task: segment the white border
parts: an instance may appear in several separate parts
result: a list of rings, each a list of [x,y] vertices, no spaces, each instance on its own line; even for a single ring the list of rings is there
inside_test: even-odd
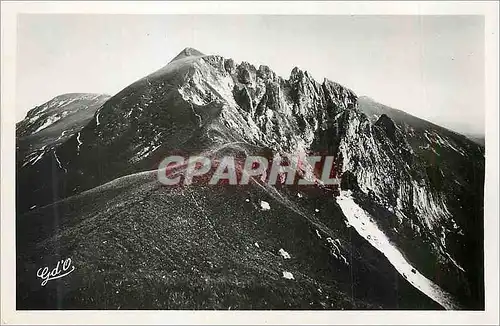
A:
[[[447,2],[428,1],[424,2],[303,2],[187,2],[85,2],[81,1],[69,2],[56,1],[52,2],[1,2],[1,78],[1,185],[1,322],[11,324],[177,324],[379,324],[387,325],[392,324],[498,324],[499,227],[498,192],[498,91],[499,87],[498,72],[498,2]],[[438,15],[477,14],[485,16],[486,60],[486,175],[485,198],[485,250],[486,310],[477,312],[390,311],[327,311],[323,312],[301,311],[213,311],[57,311],[37,312],[15,311],[15,188],[15,91],[16,13],[80,13],[165,14],[286,14],[345,15],[349,14],[388,15],[402,14],[409,15]]]

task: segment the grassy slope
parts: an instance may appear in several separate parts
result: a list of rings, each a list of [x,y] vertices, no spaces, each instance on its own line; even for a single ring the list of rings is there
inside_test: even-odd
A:
[[[125,178],[24,215],[18,222],[18,309],[44,309],[63,308],[86,309],[289,309],[439,308],[436,304],[409,285],[390,265],[384,257],[350,229],[345,228],[342,215],[334,200],[325,200],[325,194],[314,188],[304,192],[299,208],[288,205],[287,196],[296,196],[295,189],[281,189],[282,198],[255,184],[246,187],[197,185],[186,188],[169,188],[158,185],[154,173],[144,173]],[[77,270],[64,278],[52,280],[43,288],[35,275],[37,269],[70,256]],[[349,267],[333,257],[326,241],[327,236],[340,239],[350,263]],[[272,210],[261,211],[260,200],[268,201]],[[292,257],[288,260],[283,259],[278,252],[283,247]],[[291,272],[296,280],[287,280],[282,277],[283,270]],[[317,229],[323,238],[316,235]]]

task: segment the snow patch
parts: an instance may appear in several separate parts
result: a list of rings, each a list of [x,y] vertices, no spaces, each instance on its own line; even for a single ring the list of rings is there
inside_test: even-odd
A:
[[[270,207],[269,203],[265,201],[262,201],[260,202],[261,210],[265,211],[270,210],[271,207]]]
[[[329,236],[326,240],[330,245],[332,250],[331,252],[333,256],[337,259],[341,259],[339,258],[342,257],[341,250],[339,249],[340,243],[341,242],[337,239],[335,239],[335,241],[330,237]]]
[[[67,132],[70,132],[68,130],[63,130],[65,131],[62,131],[61,135],[55,140],[57,141],[63,138]]]
[[[56,151],[54,151],[53,154],[58,164],[59,168],[65,170],[63,171],[67,172],[67,169],[63,167],[56,153]]]
[[[57,116],[52,116],[54,117],[49,117],[46,121],[33,132],[33,134],[38,132],[42,130],[56,122],[61,118]]]
[[[81,143],[80,137],[81,133],[79,132],[78,131],[77,138],[77,155],[79,155],[80,150],[80,146],[84,143],[82,141]]]
[[[340,196],[336,198],[338,203],[349,222],[363,238],[365,238],[369,243],[386,256],[389,261],[401,275],[403,275],[413,286],[448,310],[460,308],[453,297],[442,289],[436,284],[422,275],[408,262],[397,248],[391,243],[387,237],[377,226],[372,220],[369,214],[356,204],[352,198],[350,191],[342,191]]]
[[[283,278],[291,280],[294,280],[294,278],[293,274],[287,271],[283,271]]]
[[[284,259],[291,259],[291,257],[288,252],[286,252],[282,247],[279,251],[279,252]]]
[[[41,159],[45,153],[45,149],[46,145],[45,145],[36,152],[31,153],[27,156],[28,160],[22,165],[22,167],[26,166],[28,164],[34,165],[37,161]],[[37,155],[38,152],[40,152],[40,154]]]

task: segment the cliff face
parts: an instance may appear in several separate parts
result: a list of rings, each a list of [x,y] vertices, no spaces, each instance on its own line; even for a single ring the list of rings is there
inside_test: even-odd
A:
[[[246,62],[236,65],[233,60],[215,56],[192,59],[193,71],[188,75],[184,84],[179,87],[179,92],[185,101],[201,106],[205,106],[218,100],[223,107],[217,122],[232,129],[248,141],[289,152],[305,150],[310,147],[318,131],[327,129],[337,114],[346,109],[355,109],[357,97],[352,91],[325,79],[321,85],[307,73],[297,68],[293,69],[290,78],[286,80],[278,76],[266,66],[260,66],[258,69]]]
[[[185,49],[166,66],[134,83],[109,99],[99,98],[91,111],[85,109],[87,102],[81,102],[75,112],[91,112],[71,132],[57,129],[58,136],[45,140],[44,145],[54,149],[54,155],[37,155],[36,159],[22,160],[18,167],[18,192],[23,194],[17,201],[18,211],[30,214],[30,209],[53,203],[61,199],[65,202],[83,198],[100,186],[114,179],[157,168],[162,158],[173,153],[218,155],[222,152],[253,154],[265,151],[291,157],[307,154],[334,155],[338,174],[343,177],[342,196],[352,198],[356,211],[362,210],[371,218],[366,222],[383,233],[423,275],[460,299],[460,304],[469,305],[480,304],[480,288],[469,288],[483,273],[473,271],[477,263],[468,259],[460,244],[477,235],[476,231],[469,233],[468,229],[478,230],[479,216],[472,223],[454,201],[457,189],[450,186],[442,187],[443,173],[479,184],[484,171],[484,157],[472,142],[466,140],[454,141],[442,130],[417,127],[411,118],[404,123],[385,114],[371,115],[360,109],[358,98],[351,90],[326,79],[320,84],[306,72],[294,67],[288,80],[279,77],[267,66],[256,67],[246,62],[239,63],[216,55],[205,55],[195,49]],[[438,139],[452,156],[460,155],[464,162],[483,160],[465,172],[457,164],[444,167],[430,161],[416,140],[420,131],[433,145]],[[280,204],[294,209],[294,214],[305,216],[295,194],[290,195],[282,190],[267,189]],[[33,137],[40,126],[28,123],[39,110],[35,108],[19,126],[18,142],[23,143]],[[332,254],[347,268],[345,257],[349,252],[348,245],[336,245],[330,235]],[[440,300],[430,296],[446,308],[458,307],[454,299]],[[458,192],[470,201],[479,208],[481,200],[469,193]],[[348,219],[347,205],[336,206],[336,214],[342,214]],[[331,193],[325,193],[316,200],[334,203]],[[400,273],[413,284],[415,272]],[[47,112],[58,118],[62,113],[58,110]],[[477,180],[469,180],[471,174],[479,176]],[[365,238],[370,242],[372,237],[369,233]]]
[[[446,282],[446,278],[459,280],[465,277],[469,280],[467,285],[461,290],[472,298],[468,303],[475,307],[480,307],[477,302],[482,302],[484,296],[483,277],[483,239],[484,235],[483,226],[483,208],[485,148],[471,141],[464,136],[437,125],[384,105],[365,97],[360,97],[358,102],[360,111],[366,114],[369,120],[376,125],[382,120],[388,121],[387,116],[392,121],[396,128],[396,138],[404,138],[412,149],[427,180],[426,187],[427,191],[441,197],[446,208],[448,218],[441,219],[432,224],[433,230],[431,234],[433,251],[438,252],[438,263],[447,265],[446,269],[451,275],[447,277],[441,276],[442,282]],[[404,228],[407,240],[412,237],[415,229],[414,218],[403,219],[403,225],[408,225],[412,228]],[[431,274],[441,273],[439,269],[428,265]],[[418,246],[407,242],[407,251],[411,251],[411,247]]]
[[[232,137],[257,145],[267,147],[283,154],[294,155],[298,153],[321,153],[335,156],[341,173],[348,171],[353,174],[362,193],[368,196],[394,218],[391,222],[396,229],[408,227],[414,235],[430,245],[429,250],[437,261],[444,264],[454,264],[447,251],[441,244],[441,225],[451,223],[452,217],[448,208],[446,194],[431,186],[431,178],[424,160],[414,151],[409,142],[411,136],[397,126],[386,114],[373,123],[358,109],[357,96],[350,90],[338,84],[325,79],[321,85],[306,72],[294,67],[288,80],[279,77],[266,66],[255,67],[245,61],[238,65],[231,60],[216,56],[203,56],[188,59],[193,68],[178,88],[183,100],[193,105],[200,116],[204,116],[206,108],[215,103],[222,108],[218,115],[200,119],[206,122],[208,131],[230,130]],[[229,137],[224,132],[215,142],[226,143]],[[451,269],[462,268],[458,264]],[[428,274],[432,275],[433,271],[429,269]]]

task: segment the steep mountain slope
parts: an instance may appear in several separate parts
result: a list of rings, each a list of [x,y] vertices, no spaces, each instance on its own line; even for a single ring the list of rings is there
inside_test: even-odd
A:
[[[32,165],[47,152],[55,148],[84,127],[93,116],[96,111],[110,96],[97,94],[71,93],[58,96],[40,106],[36,107],[28,112],[26,118],[16,125],[17,153],[17,164],[24,166],[28,164]]]
[[[364,112],[371,121],[376,121],[379,117],[386,116],[393,120],[398,129],[406,134],[410,145],[423,163],[431,182],[431,188],[442,193],[445,199],[450,218],[442,221],[435,232],[441,238],[437,248],[446,259],[458,268],[459,274],[463,273],[469,280],[470,288],[465,289],[468,294],[480,299],[483,295],[483,263],[483,207],[484,185],[484,148],[468,139],[464,136],[403,112],[383,105],[365,97],[360,97],[359,102],[360,110]],[[414,237],[414,232],[409,231],[408,238]],[[441,278],[446,279],[446,272]],[[454,270],[451,265],[449,271]],[[408,249],[412,247],[410,242]]]
[[[239,63],[214,55],[204,55],[195,49],[185,49],[165,67],[134,83],[106,101],[80,131],[57,146],[57,162],[45,155],[29,166],[18,168],[17,227],[20,260],[18,266],[18,307],[92,307],[247,308],[359,308],[363,307],[436,308],[435,304],[416,290],[421,291],[446,309],[482,307],[482,263],[468,255],[480,255],[479,240],[472,240],[482,228],[482,192],[478,192],[484,173],[484,158],[482,150],[466,139],[451,140],[446,130],[401,126],[399,121],[385,114],[372,122],[358,107],[358,98],[352,91],[328,80],[318,83],[306,72],[295,67],[287,81],[265,66],[255,67],[245,62]],[[342,196],[335,199],[335,192],[320,183],[305,189],[281,185],[272,187],[255,180],[248,186],[208,186],[201,184],[167,189],[154,180],[155,172],[135,173],[156,168],[167,154],[202,154],[216,159],[228,154],[245,156],[265,153],[293,158],[316,153],[334,156],[337,175],[342,176]],[[50,255],[60,258],[71,256],[79,262],[79,269],[73,277],[81,282],[54,281],[52,287],[40,289],[36,279],[27,281],[37,265],[51,263]],[[278,283],[284,265],[273,257],[264,258],[254,243],[260,240],[274,255],[284,241],[298,253],[291,271],[298,283]],[[421,139],[440,144],[451,159],[460,154],[462,161],[435,163]],[[225,267],[221,270],[205,266],[201,259],[209,253]],[[153,285],[174,293],[172,298],[159,293],[149,298],[143,295]],[[311,289],[319,284],[328,287],[328,294],[321,298]],[[185,284],[193,282],[206,272],[205,283],[192,287]],[[440,175],[452,175],[463,187],[441,179]],[[118,293],[132,293],[139,301],[131,303]],[[142,263],[125,267],[121,260],[134,258]],[[259,201],[271,203],[271,211],[259,210]],[[164,264],[154,265],[148,273],[147,263],[167,260]],[[124,285],[120,273],[137,283]],[[175,279],[170,272],[158,279],[165,269],[183,276]],[[115,280],[116,296],[106,292]],[[201,286],[204,302],[196,301]],[[115,238],[103,240],[106,234],[116,234]],[[103,277],[91,275],[96,267]],[[465,182],[472,182],[474,189],[468,189]],[[366,215],[364,223],[353,223]]]

